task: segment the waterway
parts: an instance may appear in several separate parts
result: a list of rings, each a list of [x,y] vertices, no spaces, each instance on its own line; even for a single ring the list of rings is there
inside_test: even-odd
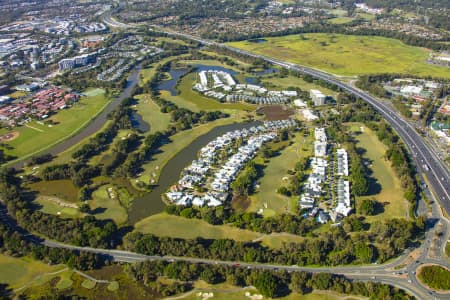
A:
[[[245,77],[245,82],[248,84],[258,84],[257,78],[255,77],[262,76],[269,74],[273,74],[278,72],[278,69],[274,68],[268,68],[261,71],[250,73],[253,75],[249,77]]]
[[[158,90],[164,90],[169,91],[172,96],[177,96],[178,94],[176,87],[177,83],[181,77],[185,75],[190,69],[179,68],[169,69],[170,79],[168,80],[163,80],[158,86]],[[232,76],[238,73],[233,70],[220,66],[212,66],[200,64],[196,64],[192,66],[195,67],[197,72],[205,71],[209,70],[229,72]]]
[[[189,70],[187,69],[182,68],[180,69],[171,69],[170,68],[169,73],[171,77],[169,80],[163,80],[158,86],[158,90],[164,90],[169,91],[172,96],[176,96],[178,94],[176,88],[175,88],[177,83],[180,78],[186,74]]]
[[[141,115],[136,112],[133,112],[131,115],[131,121],[133,128],[137,129],[140,133],[144,133],[149,131],[150,129],[150,127],[148,123],[144,121]]]
[[[139,81],[139,74],[142,66],[138,64],[132,72],[127,79],[127,84],[125,88],[118,97],[110,101],[103,111],[94,119],[83,129],[79,132],[70,137],[62,142],[54,146],[49,150],[42,153],[49,153],[55,156],[77,144],[84,139],[94,134],[99,131],[106,121],[109,113],[111,112],[121,104],[123,100],[131,96],[133,89]],[[28,160],[23,160],[12,165],[13,168],[19,169],[23,167]]]
[[[197,159],[198,151],[209,142],[219,136],[229,131],[245,128],[248,128],[258,124],[258,122],[252,122],[248,123],[236,123],[217,127],[196,139],[190,144],[175,155],[163,168],[160,175],[158,185],[150,192],[141,197],[137,198],[132,201],[132,205],[129,211],[129,224],[134,224],[138,221],[146,217],[162,212],[165,208],[165,204],[162,200],[162,195],[169,187],[177,182],[184,167],[190,164],[192,160]]]
[[[163,80],[158,86],[158,90],[164,90],[169,91],[172,96],[178,95],[176,88],[177,83],[181,77],[185,75],[189,70],[183,68],[179,69],[176,68],[168,70],[171,77],[169,80]],[[200,64],[196,64],[192,66],[194,66],[197,72],[210,70],[226,72],[234,76],[238,73],[233,70],[220,66],[213,66]],[[269,74],[277,73],[279,69],[273,68],[268,68],[261,71],[251,73],[252,76],[245,77],[245,83],[250,84],[257,84],[257,76],[263,76]]]

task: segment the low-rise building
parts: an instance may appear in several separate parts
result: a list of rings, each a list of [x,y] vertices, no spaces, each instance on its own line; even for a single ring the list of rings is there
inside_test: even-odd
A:
[[[315,106],[319,106],[324,105],[326,100],[326,96],[320,91],[319,90],[311,89],[310,92],[310,96],[312,100],[313,101]]]

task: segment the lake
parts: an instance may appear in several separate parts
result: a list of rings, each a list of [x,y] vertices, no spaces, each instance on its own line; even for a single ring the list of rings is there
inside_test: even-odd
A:
[[[189,70],[187,69],[174,68],[169,70],[169,73],[171,77],[169,80],[163,80],[158,86],[158,90],[164,90],[169,91],[172,96],[178,95],[176,88],[177,83],[181,77],[185,75]],[[236,75],[237,73],[236,71],[220,66],[211,66],[199,64],[195,64],[196,72],[211,70],[228,72],[232,75]]]

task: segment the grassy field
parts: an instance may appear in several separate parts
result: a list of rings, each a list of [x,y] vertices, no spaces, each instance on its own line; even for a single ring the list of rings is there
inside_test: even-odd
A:
[[[264,43],[254,43],[246,41],[228,43],[229,45],[272,57],[324,70],[335,74],[351,76],[355,75],[377,73],[406,73],[418,75],[429,75],[450,78],[450,70],[444,67],[429,65],[425,62],[431,50],[406,45],[397,40],[381,37],[358,36],[318,33],[316,34],[303,34],[303,39],[298,35],[270,38]]]
[[[285,184],[284,177],[290,177],[287,173],[288,169],[293,169],[295,162],[299,160],[299,158],[311,155],[312,153],[312,134],[305,138],[301,134],[297,134],[293,140],[293,144],[283,149],[279,155],[271,159],[264,170],[264,175],[260,180],[259,188],[256,194],[251,197],[251,204],[249,208],[250,211],[257,211],[262,208],[264,216],[271,216],[289,211],[293,211],[295,207],[290,206],[290,200],[291,199],[276,192],[277,189]]]
[[[283,78],[279,78],[276,74],[271,76],[263,77],[261,81],[266,87],[274,86],[274,89],[286,89],[290,87],[297,87],[305,91],[309,91],[311,89],[318,89],[326,95],[330,95],[331,96],[336,97],[338,93],[327,88],[325,88],[316,84],[307,82],[300,78],[292,76],[288,76]]]
[[[115,144],[125,138],[134,131],[130,129],[125,129],[123,130],[119,130],[116,136],[108,146],[106,150],[102,152],[97,155],[95,155],[89,159],[89,164],[95,166],[96,166],[109,160],[107,159],[112,157],[114,146]]]
[[[194,84],[197,79],[197,75],[195,72],[191,72],[182,77],[179,82],[178,87],[179,93],[177,96],[173,96],[167,91],[161,91],[161,97],[168,100],[173,102],[182,107],[189,109],[193,111],[208,110],[220,110],[224,111],[228,110],[242,110],[251,111],[255,109],[255,106],[253,105],[242,103],[221,103],[217,100],[205,97],[196,91],[195,92],[192,88]]]
[[[142,86],[148,82],[153,76],[155,73],[156,67],[174,59],[174,57],[172,56],[170,56],[159,61],[146,68],[144,68],[141,70],[140,77],[140,85]],[[182,56],[179,57],[183,57],[183,54]]]
[[[61,111],[49,118],[51,120],[58,123],[57,125],[48,126],[41,122],[37,121],[33,121],[25,125],[14,128],[14,131],[18,131],[20,135],[15,139],[6,143],[14,149],[8,150],[5,152],[20,159],[25,158],[38,153],[62,141],[83,128],[92,120],[92,118],[102,111],[108,102],[103,90],[87,90],[88,96],[82,97],[78,103],[74,104],[71,108]],[[0,129],[0,135],[9,132],[5,129]]]
[[[367,217],[367,221],[372,221],[390,218],[407,217],[408,213],[408,203],[403,197],[403,191],[398,177],[388,161],[384,159],[384,155],[387,148],[384,144],[380,142],[374,132],[360,123],[352,123],[350,129],[353,131],[360,131],[362,126],[363,131],[355,137],[358,142],[357,146],[362,148],[366,151],[363,157],[371,161],[369,168],[373,172],[372,176],[376,179],[378,185],[380,186],[381,190],[375,191],[372,195],[363,197],[358,197],[357,201],[360,201],[365,198],[374,198],[381,203],[384,203],[384,212],[381,214]]]
[[[246,295],[246,293],[250,293],[250,295],[258,295],[259,293],[255,288],[240,288],[223,284],[211,285],[201,282],[196,282],[195,289],[184,296],[177,297],[177,299],[190,300],[199,300],[206,299],[200,293],[212,293],[213,297],[208,299],[221,300],[233,300],[252,299]],[[292,293],[287,296],[278,298],[276,299],[285,300],[349,300],[368,299],[363,297],[351,296],[324,291],[315,291],[305,295],[301,295],[296,293]]]
[[[57,157],[54,158],[51,162],[45,163],[40,166],[40,170],[50,165],[66,163],[72,160],[72,154],[89,142],[89,140],[94,136],[89,136],[84,139],[75,145],[71,147],[63,152],[59,153]],[[107,120],[102,127],[98,132],[101,132],[105,130],[110,124],[111,120]],[[26,166],[25,171],[28,173],[32,172],[31,168],[27,167]]]
[[[11,288],[16,289],[31,284],[36,281],[38,282],[51,278],[45,274],[47,274],[59,271],[66,268],[61,265],[55,266],[50,266],[39,261],[34,260],[28,257],[18,258],[11,257],[0,253],[0,283],[7,283]]]
[[[99,270],[88,271],[89,275],[97,279],[109,280],[109,283],[97,283],[88,280],[82,275],[72,271],[68,271],[52,276],[52,280],[48,280],[39,285],[35,285],[26,289],[21,290],[20,293],[26,296],[26,299],[47,299],[54,298],[55,293],[67,297],[71,295],[76,295],[84,299],[156,299],[152,291],[140,284],[130,279],[123,270],[123,268],[115,265],[106,267]]]
[[[73,203],[78,203],[78,190],[73,184],[71,180],[55,180],[53,181],[42,181],[35,183],[29,185],[31,190],[39,192],[39,195],[51,196]]]
[[[283,243],[296,243],[301,242],[303,238],[299,236],[293,234],[285,233],[273,233],[269,235],[266,235],[260,238],[262,244],[273,249],[280,249],[283,245]]]
[[[135,224],[135,230],[144,233],[149,233],[161,236],[166,236],[182,238],[192,238],[199,237],[215,239],[223,239],[228,238],[240,241],[249,241],[257,238],[261,236],[261,234],[254,232],[233,227],[227,225],[215,226],[211,225],[204,221],[195,219],[189,219],[181,217],[169,215],[161,213],[149,217]]]
[[[427,265],[421,267],[418,272],[418,279],[431,288],[449,292],[448,291],[450,288],[450,270],[440,266],[436,265]]]
[[[328,19],[328,22],[332,24],[344,24],[352,22],[355,19],[352,17],[338,17],[334,18]]]
[[[118,189],[111,185],[105,185],[94,191],[92,196],[93,200],[88,201],[89,205],[94,216],[99,219],[110,219],[114,220],[118,224],[122,224],[126,222],[128,215],[126,210],[123,206],[120,201],[120,196],[117,190]],[[107,191],[111,188],[110,192]]]
[[[56,215],[58,215],[63,218],[75,218],[82,217],[83,215],[79,210],[78,208],[69,207],[65,207],[60,205],[52,199],[52,197],[39,196],[35,201],[37,204],[41,206],[40,210],[45,213]]]
[[[150,128],[150,132],[163,131],[169,127],[170,121],[170,114],[166,114],[161,112],[159,106],[155,103],[151,99],[149,95],[140,95],[135,97],[139,100],[136,106],[137,111],[142,117],[145,122],[149,124]]]

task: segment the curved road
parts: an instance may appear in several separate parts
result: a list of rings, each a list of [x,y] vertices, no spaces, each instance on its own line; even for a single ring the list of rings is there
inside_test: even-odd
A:
[[[186,34],[165,30],[159,27],[154,27],[168,34],[193,40],[206,45],[223,48],[239,54],[262,59],[273,64],[287,69],[306,74],[333,84],[350,93],[360,98],[373,106],[395,130],[402,139],[412,154],[414,160],[419,171],[425,174],[437,198],[449,216],[450,214],[450,173],[448,169],[439,158],[432,147],[425,142],[408,121],[398,114],[394,108],[387,105],[368,93],[341,81],[334,76],[321,71],[260,55],[219,43],[203,39]]]
[[[25,237],[32,241],[49,247],[62,248],[91,252],[112,257],[115,261],[132,262],[148,260],[187,261],[195,263],[218,264],[252,268],[293,271],[325,272],[345,275],[347,277],[364,281],[383,282],[403,289],[419,299],[450,299],[450,295],[440,294],[429,290],[418,282],[415,275],[418,267],[425,263],[434,263],[448,267],[448,262],[442,256],[445,243],[439,244],[439,254],[434,258],[430,257],[430,249],[438,222],[442,228],[443,236],[447,239],[449,235],[448,222],[442,215],[437,203],[433,202],[429,220],[436,223],[430,224],[425,237],[425,241],[418,249],[420,255],[411,264],[407,253],[390,263],[385,265],[371,266],[326,267],[318,268],[291,266],[284,266],[256,263],[248,263],[191,258],[187,257],[149,256],[127,251],[89,248],[90,247],[79,247],[46,240],[42,240],[21,230],[8,215],[5,209],[0,209],[0,220],[8,224],[14,229],[23,233]],[[411,126],[394,111],[365,92],[343,83],[328,74],[315,70],[276,60],[194,37],[183,34],[170,32],[170,34],[192,39],[205,44],[223,47],[239,53],[264,59],[279,66],[314,76],[336,85],[368,102],[376,108],[398,133],[413,154],[415,161],[423,172],[427,174],[428,179],[438,197],[442,206],[449,212],[450,208],[449,201],[449,174],[447,169],[439,163],[438,159]],[[127,97],[126,93],[130,93],[134,84],[130,84],[116,101]],[[132,82],[137,80],[138,70],[130,76]],[[114,20],[114,24],[119,27],[121,23]],[[66,150],[70,145],[64,149],[59,147],[59,151]]]

